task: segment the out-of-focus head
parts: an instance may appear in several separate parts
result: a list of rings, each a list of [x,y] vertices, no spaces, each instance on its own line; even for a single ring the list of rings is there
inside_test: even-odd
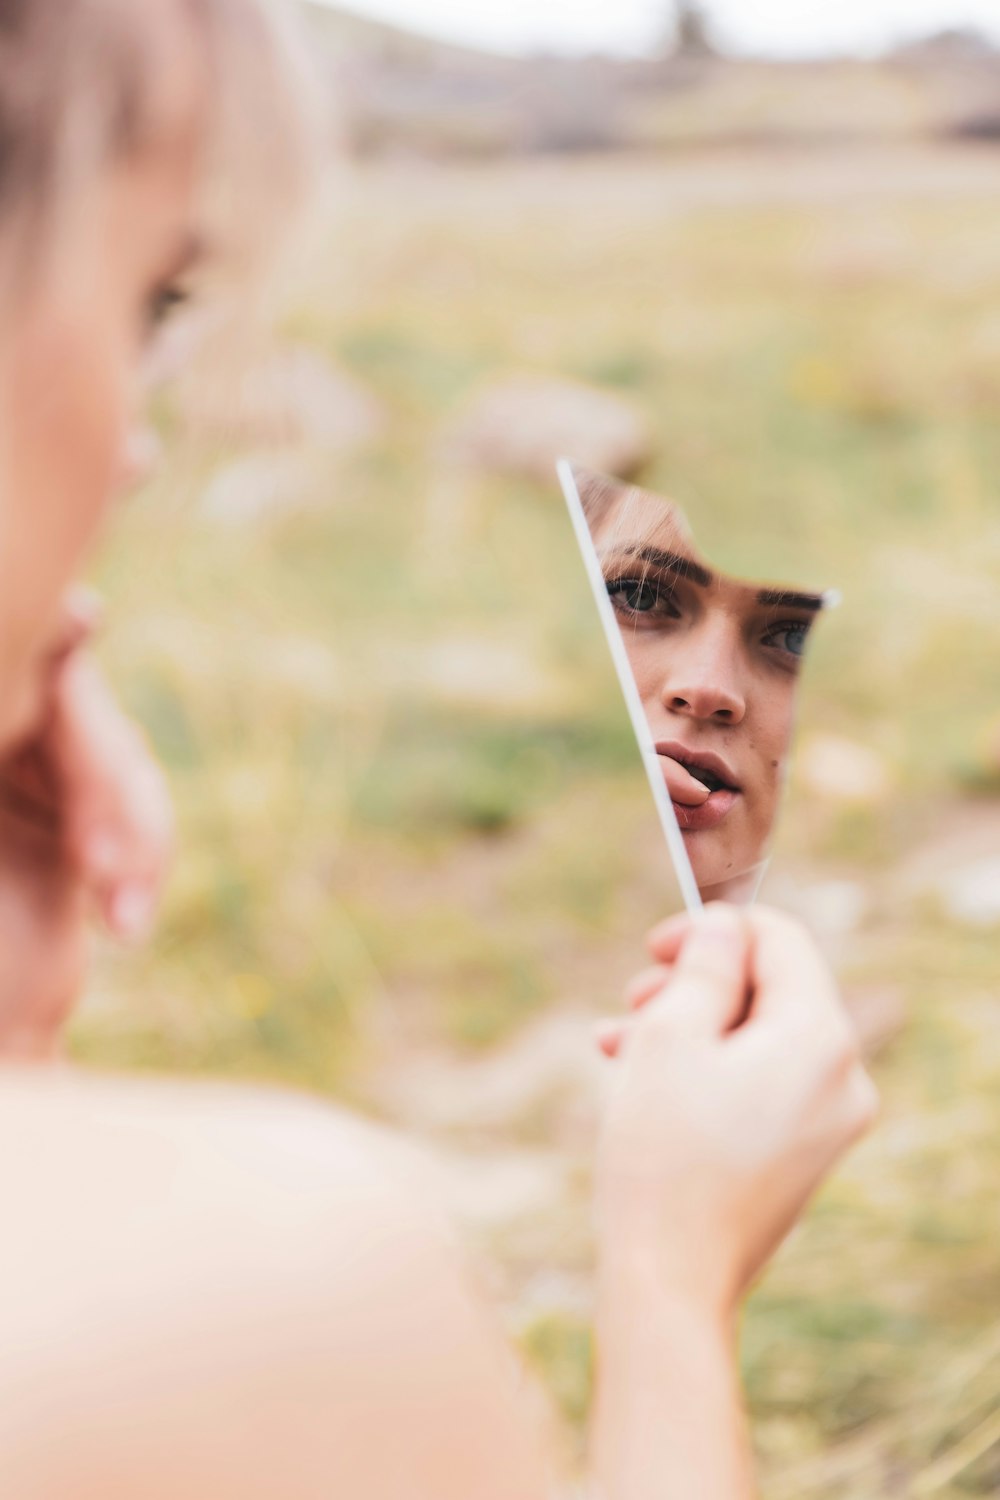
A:
[[[126,477],[125,456],[136,410],[144,356],[158,325],[199,264],[252,261],[303,187],[315,122],[312,91],[287,20],[265,0],[0,0],[0,732],[0,748],[17,739],[36,713],[66,587],[80,567],[108,505]]]

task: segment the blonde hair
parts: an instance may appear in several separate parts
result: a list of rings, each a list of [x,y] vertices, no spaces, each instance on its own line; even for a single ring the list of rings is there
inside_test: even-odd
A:
[[[155,2],[168,7],[189,24],[205,59],[209,84],[205,168],[205,233],[211,249],[229,256],[256,252],[300,197],[312,171],[321,124],[320,91],[291,15],[279,0],[0,0],[0,239],[29,267],[55,236],[61,210],[102,168],[140,148],[151,126],[148,102],[161,57],[150,19]]]
[[[583,510],[592,536],[595,540],[603,533],[607,549],[613,552],[622,542],[637,550],[661,540],[666,528],[694,562],[701,562],[689,521],[678,504],[664,496],[607,476],[577,469],[576,477]],[[650,512],[649,501],[655,502]],[[650,570],[644,568],[643,577]]]

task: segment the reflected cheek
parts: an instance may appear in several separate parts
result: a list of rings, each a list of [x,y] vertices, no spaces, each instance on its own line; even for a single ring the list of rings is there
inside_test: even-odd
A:
[[[761,762],[758,774],[755,778],[752,796],[744,799],[747,804],[747,810],[753,829],[762,837],[768,835],[775,818],[783,780],[783,762],[767,756]]]
[[[662,643],[651,633],[651,639],[645,639],[635,631],[625,626],[621,631],[637,688],[647,714],[659,704],[662,681],[667,662]]]
[[[794,692],[762,692],[755,725],[748,748],[748,762],[754,766],[752,793],[747,810],[754,826],[763,835],[768,833],[775,818],[783,789],[794,724],[793,720]]]
[[[797,680],[791,677],[786,684],[772,685],[756,690],[757,709],[754,726],[754,737],[765,780],[781,786],[794,732]]]

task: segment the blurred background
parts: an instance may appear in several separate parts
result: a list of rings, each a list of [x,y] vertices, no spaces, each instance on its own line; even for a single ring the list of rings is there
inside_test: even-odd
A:
[[[150,953],[104,952],[73,1046],[90,1063],[290,1082],[417,1132],[438,1158],[504,1318],[556,1405],[571,1473],[590,1387],[588,1170],[602,1069],[589,1033],[643,959],[643,933],[676,896],[550,465],[558,452],[659,488],[685,503],[708,549],[743,571],[840,587],[846,602],[820,626],[807,673],[800,739],[768,894],[809,920],[837,965],[885,1094],[882,1127],[829,1186],[750,1304],[744,1355],[767,1498],[992,1495],[1000,1482],[1000,22],[993,0],[679,5],[360,0],[304,7],[336,114],[321,210],[271,331],[247,331],[237,369],[192,371],[156,398],[160,465],[105,549],[99,580],[110,601],[105,657],[171,773],[183,842],[164,925]]]

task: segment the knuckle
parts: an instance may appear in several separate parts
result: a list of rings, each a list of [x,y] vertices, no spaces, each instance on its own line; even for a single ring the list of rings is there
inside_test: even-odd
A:
[[[700,945],[695,949],[689,949],[675,975],[671,989],[672,994],[680,989],[694,991],[702,990],[707,987],[714,989],[721,983],[732,983],[734,966],[731,955],[725,950],[715,948],[709,945]]]
[[[802,934],[805,930],[800,922],[786,913],[769,906],[757,906],[747,915],[752,927],[770,936],[778,938]]]
[[[876,1087],[860,1064],[852,1073],[841,1093],[834,1115],[837,1122],[835,1129],[840,1143],[838,1151],[846,1151],[869,1132],[877,1120],[879,1111],[879,1096]]]
[[[858,1065],[860,1060],[859,1042],[856,1034],[843,1015],[832,1016],[822,1028],[818,1028],[815,1034],[819,1067],[822,1075],[836,1080],[847,1078]]]
[[[718,1009],[718,983],[709,979],[702,971],[685,975],[675,979],[660,1001],[655,1002],[676,1022],[682,1017],[699,1017]]]
[[[669,971],[664,965],[645,969],[633,977],[627,985],[624,992],[625,1003],[629,1009],[636,1008],[655,996],[658,990],[666,987]]]
[[[690,925],[690,918],[685,912],[665,919],[655,925],[647,934],[647,946],[654,958],[661,960],[664,950],[672,950]]]
[[[632,1034],[640,1046],[656,1049],[672,1045],[676,1039],[678,1026],[677,1017],[673,1009],[665,1003],[657,1001],[644,1009],[633,1023]]]
[[[853,1030],[846,1023],[842,1026],[840,1036],[835,1048],[835,1064],[838,1070],[848,1074],[859,1066],[861,1058],[858,1039]]]

